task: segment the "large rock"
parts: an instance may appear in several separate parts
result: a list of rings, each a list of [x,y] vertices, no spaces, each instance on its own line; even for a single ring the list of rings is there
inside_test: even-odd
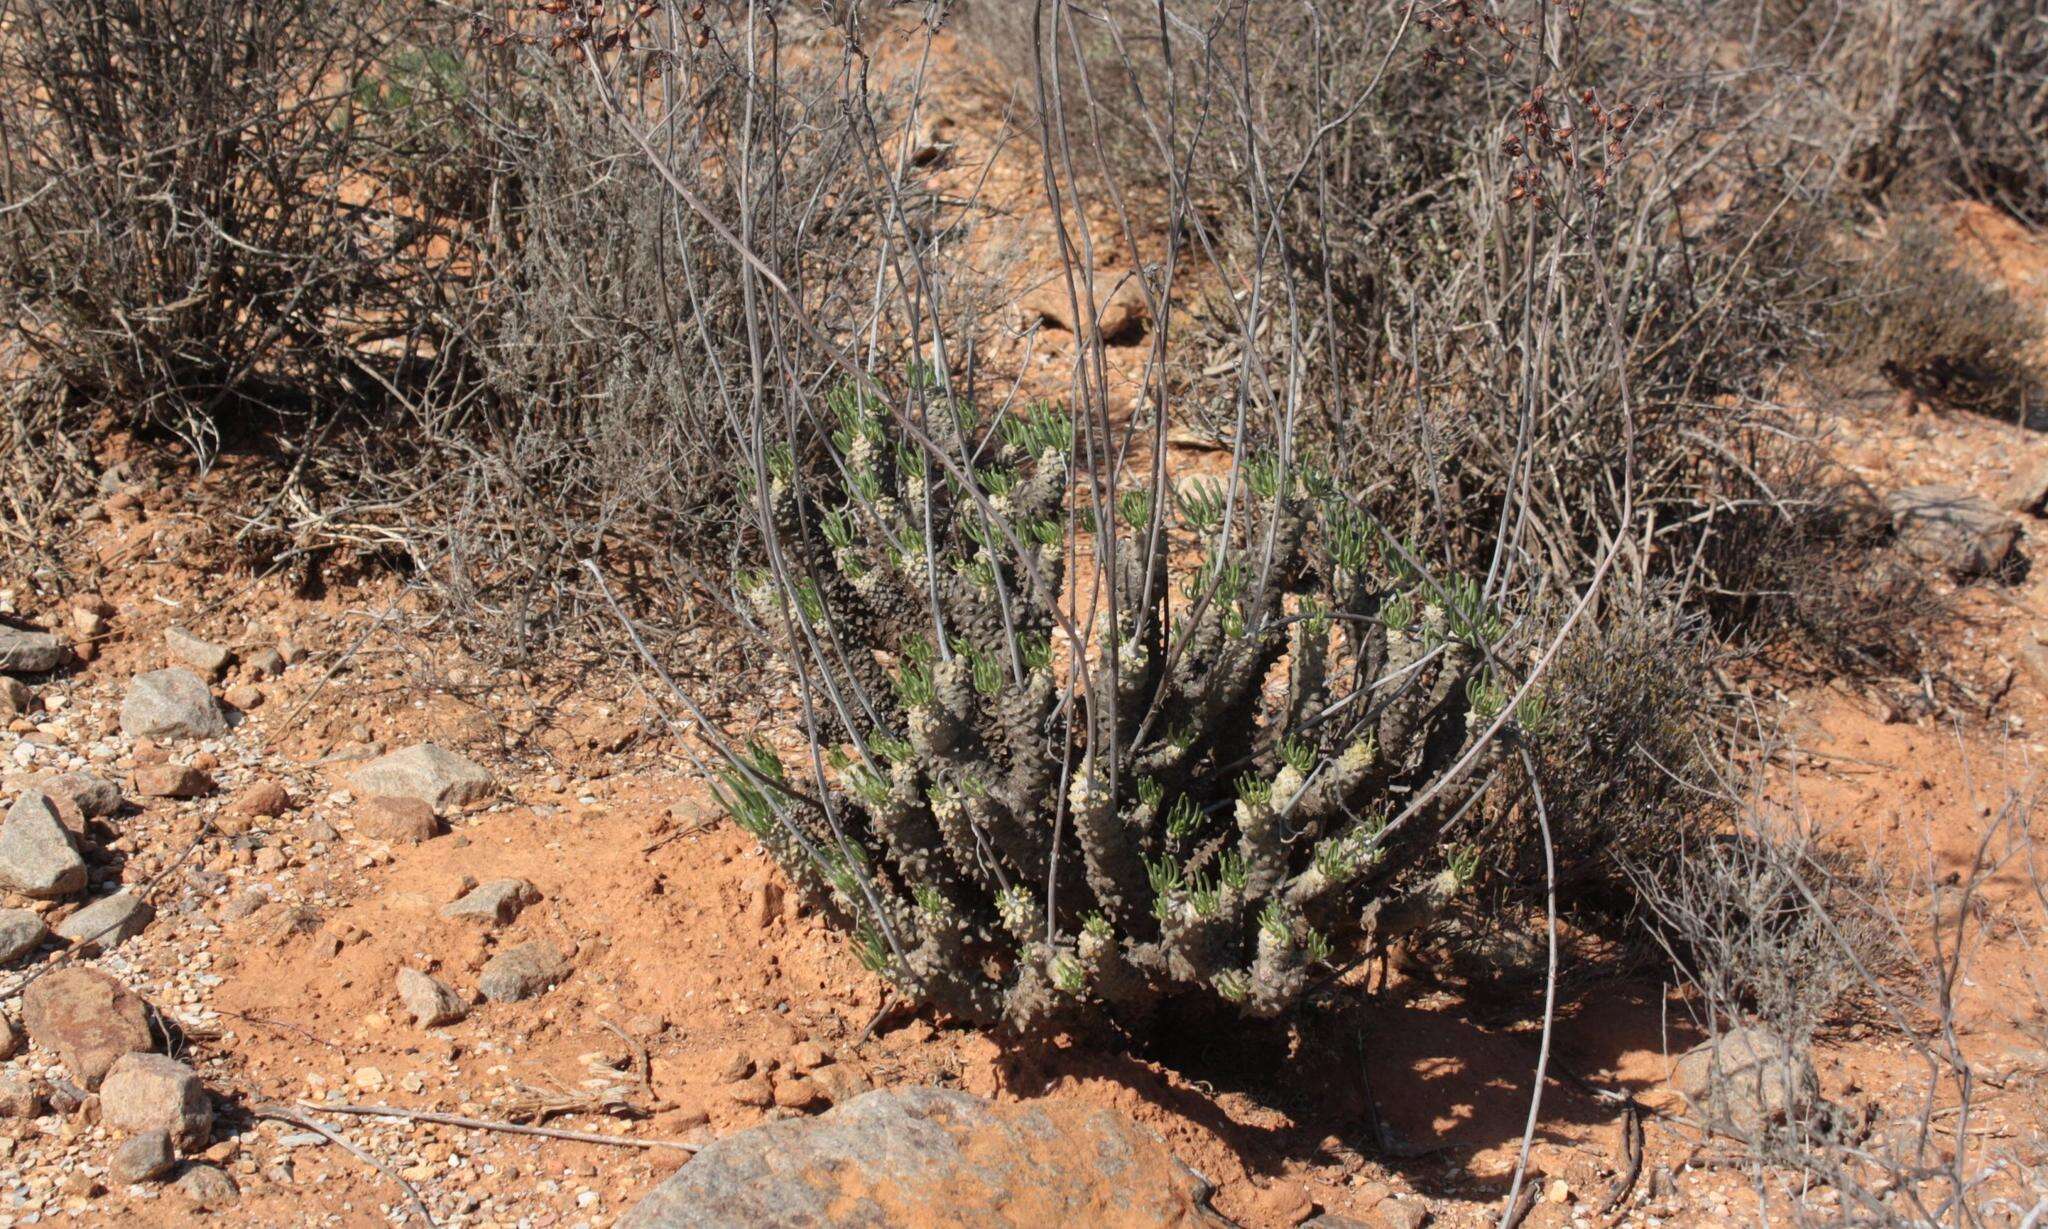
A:
[[[54,670],[65,661],[67,650],[63,641],[48,632],[0,623],[0,673],[17,674],[38,674]]]
[[[478,987],[485,997],[495,1002],[514,1002],[532,998],[564,980],[569,974],[571,966],[558,948],[546,941],[532,941],[503,951],[487,962],[479,977]]]
[[[110,976],[93,969],[70,965],[32,981],[22,995],[22,1017],[27,1033],[35,1043],[53,1052],[76,1081],[88,1089],[97,1088],[109,1069],[126,1054],[154,1051],[156,1042],[145,1003]]]
[[[1886,498],[1901,547],[1916,557],[1966,577],[1986,576],[2003,570],[2014,555],[2020,532],[2019,523],[1983,498],[1955,485],[1930,485],[1895,491]]]
[[[467,1013],[467,1005],[454,990],[430,974],[401,966],[396,972],[396,988],[401,1001],[420,1027],[436,1027],[461,1021]]]
[[[32,790],[21,795],[9,810],[4,824],[0,824],[0,887],[38,899],[55,899],[84,889],[88,870],[50,798]]]
[[[121,731],[131,738],[172,739],[198,739],[218,737],[228,732],[225,717],[204,681],[190,670],[174,668],[149,672],[133,678],[120,708]]]
[[[102,1123],[115,1131],[129,1135],[164,1130],[178,1147],[188,1152],[205,1146],[211,1133],[213,1113],[209,1096],[199,1076],[186,1065],[162,1054],[133,1052],[120,1058],[105,1075],[99,1091]]]
[[[928,1087],[870,1093],[814,1119],[792,1118],[766,1124],[713,1143],[617,1222],[619,1229],[739,1229],[752,1226],[1045,1225],[1224,1227],[1228,1222],[1208,1208],[1209,1184],[1178,1161],[1158,1138],[1114,1110],[1046,1102],[993,1105],[964,1093]]]
[[[353,774],[352,782],[362,794],[416,799],[438,810],[463,806],[489,798],[496,793],[496,785],[489,772],[469,760],[429,742],[392,752],[364,765]]]
[[[90,952],[108,951],[142,932],[156,915],[153,906],[133,892],[124,890],[115,892],[90,903],[59,922],[55,930],[58,935]]]
[[[1810,1061],[1774,1036],[1757,1028],[1738,1027],[1695,1047],[1677,1058],[1670,1080],[1709,1127],[1753,1138],[1775,1123],[1802,1120],[1819,1105],[1819,1082]]]
[[[524,908],[541,900],[541,895],[533,885],[524,879],[506,877],[486,881],[441,910],[442,916],[452,919],[466,919],[488,927],[510,924]]]
[[[25,909],[0,909],[0,964],[10,964],[36,951],[51,934],[41,915]]]

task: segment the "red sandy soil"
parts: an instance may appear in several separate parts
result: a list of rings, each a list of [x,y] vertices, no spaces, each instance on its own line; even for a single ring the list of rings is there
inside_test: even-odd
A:
[[[228,644],[293,640],[306,650],[223,745],[211,752],[221,793],[195,802],[145,801],[112,845],[124,883],[163,877],[150,931],[95,962],[186,1022],[191,1060],[230,1108],[213,1151],[244,1191],[223,1224],[388,1225],[405,1203],[396,1184],[347,1152],[245,1111],[260,1104],[339,1100],[509,1119],[533,1101],[610,1090],[649,1116],[567,1112],[550,1124],[627,1139],[709,1140],[800,1109],[771,1103],[801,1067],[832,1092],[915,1082],[1127,1111],[1217,1185],[1217,1208],[1249,1226],[1293,1225],[1317,1209],[1370,1218],[1421,1197],[1441,1225],[1494,1222],[1528,1114],[1540,1025],[1397,974],[1388,992],[1273,1048],[1268,1036],[1168,1038],[1152,1056],[1067,1045],[1024,1061],[983,1035],[904,1012],[883,1013],[884,989],[817,920],[794,909],[760,850],[711,807],[648,700],[617,671],[510,674],[462,660],[407,594],[380,580],[301,599],[279,578],[225,577],[216,567],[244,466],[231,459],[205,481],[140,470],[107,516],[81,525],[64,552],[115,610],[94,662],[39,688],[47,713],[6,735],[10,772],[88,761],[110,776],[160,754],[120,738],[112,714],[129,676],[166,664],[162,632],[174,624]],[[1968,589],[1944,638],[1953,672],[1990,703],[1982,713],[1896,721],[1887,702],[1837,684],[1784,694],[1796,755],[1769,768],[1768,795],[1843,846],[1868,848],[1899,870],[1902,911],[1941,907],[1926,886],[1965,872],[2009,791],[2031,791],[2048,719],[2047,682],[2018,669],[2021,639],[2048,628],[2041,569],[2015,584]],[[1546,1196],[1528,1224],[1591,1223],[1620,1158],[1620,1093],[1647,1109],[1648,1165],[1678,1169],[1675,1192],[1625,1210],[1626,1223],[1726,1224],[1755,1219],[1755,1190],[1743,1172],[1686,1162],[1702,1143],[1666,1082],[1669,1056],[1698,1040],[1675,989],[1643,975],[1574,981],[1561,1007],[1533,1162]],[[684,1154],[326,1114],[320,1117],[416,1186],[443,1225],[604,1225],[684,1160]],[[2041,909],[2016,862],[1990,878],[1982,931],[1957,997],[1956,1029],[1989,1085],[1979,1148],[2009,1158],[2015,1186],[2043,1165]],[[2008,424],[1900,407],[1883,397],[1827,407],[1839,457],[1878,488],[1952,480],[1994,497],[2012,470],[2048,457],[2042,437]],[[108,1135],[81,1118],[52,1115],[0,1125],[0,1222],[186,1224],[193,1210],[162,1188],[103,1189]],[[497,773],[505,799],[455,818],[446,836],[396,847],[363,836],[343,757],[427,739],[466,751]],[[524,1004],[485,1004],[446,1029],[414,1028],[392,991],[397,966],[431,970],[466,991],[492,951],[537,937],[572,954],[568,982]],[[1922,1078],[1883,1019],[1827,1034],[1816,1057],[1828,1098],[1905,1113]],[[1957,211],[2000,278],[2038,306],[2047,295],[2048,244],[1980,211]],[[543,901],[491,936],[437,914],[466,881],[503,875],[530,879]],[[1058,393],[1073,338],[1019,317],[1012,340],[1039,391]],[[285,784],[295,806],[238,834],[201,829],[262,780]],[[954,107],[956,179],[1001,109],[969,98]],[[17,612],[69,627],[69,605],[17,577],[6,595]],[[2027,522],[2028,553],[2048,558],[2048,522]],[[739,717],[772,722],[784,697],[768,695]],[[52,1056],[26,1048],[9,1070],[47,1071]],[[1136,379],[1142,347],[1116,355],[1119,379]],[[991,190],[1024,194],[1020,180],[991,177]]]

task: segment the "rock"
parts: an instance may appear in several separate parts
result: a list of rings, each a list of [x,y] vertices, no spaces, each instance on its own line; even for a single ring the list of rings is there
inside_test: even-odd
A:
[[[36,951],[50,936],[50,931],[40,915],[25,909],[0,909],[0,964],[10,964]]]
[[[277,677],[283,673],[285,666],[285,659],[275,647],[267,647],[256,650],[244,660],[242,674],[251,681],[259,681]]]
[[[12,1058],[21,1050],[21,1037],[13,1022],[4,1015],[0,1015],[0,1061]]]
[[[1115,1110],[1047,1102],[993,1105],[961,1092],[931,1088],[905,1088],[868,1094],[818,1117],[782,1119],[715,1141],[617,1222],[618,1229],[729,1229],[761,1225],[1012,1224],[1225,1227],[1230,1223],[1208,1208],[1209,1184],[1174,1158],[1162,1141]]]
[[[26,1075],[0,1075],[0,1117],[18,1119],[28,1119],[40,1116],[44,1107],[44,1099],[40,1090]]]
[[[166,669],[140,675],[132,680],[120,708],[120,727],[128,737],[159,740],[180,738],[201,739],[223,736],[229,728],[219,707],[201,677],[185,669]]]
[[[246,712],[260,707],[266,698],[261,690],[249,684],[237,684],[226,689],[223,694],[223,699],[232,707]]]
[[[35,1043],[53,1052],[72,1077],[88,1089],[97,1088],[108,1070],[126,1054],[152,1051],[157,1047],[146,1004],[112,977],[93,969],[69,965],[33,981],[24,992],[22,1016],[27,1033]]]
[[[2019,523],[1980,497],[1959,486],[1933,485],[1897,490],[1886,498],[1901,547],[1911,555],[1966,577],[1981,577],[2001,571],[2013,557],[2020,532]]]
[[[1818,1104],[1819,1087],[1816,1073],[1806,1057],[1787,1048],[1779,1039],[1759,1029],[1741,1026],[1693,1048],[1675,1060],[1671,1081],[1710,1128],[1754,1137],[1774,1122],[1803,1120]]]
[[[76,803],[85,816],[103,818],[117,815],[125,804],[120,790],[115,784],[91,773],[75,772],[45,776],[39,779],[36,787],[52,797],[69,797]]]
[[[2028,515],[2040,515],[2048,501],[2048,456],[2043,456],[2029,463],[2021,461],[2000,494],[1999,505],[2007,511]]]
[[[810,1081],[830,1103],[836,1105],[845,1103],[869,1091],[872,1087],[872,1082],[867,1075],[854,1067],[844,1064],[833,1064],[811,1074]]]
[[[436,1027],[461,1021],[467,1013],[467,1005],[453,989],[429,974],[401,966],[396,973],[397,994],[420,1028]]]
[[[494,780],[487,771],[465,758],[428,742],[387,754],[359,768],[351,779],[361,793],[416,799],[440,811],[452,807],[460,807],[489,798],[497,792]]]
[[[778,1077],[773,1084],[773,1100],[776,1105],[784,1108],[806,1111],[823,1108],[831,1103],[824,1091],[809,1077],[791,1074],[785,1074]]]
[[[0,674],[41,674],[57,669],[64,662],[67,652],[64,642],[54,635],[40,629],[26,628],[0,623]]]
[[[0,887],[39,899],[55,899],[84,889],[88,871],[56,809],[45,795],[33,791],[23,793],[9,810],[4,824],[0,824]]]
[[[99,1090],[103,1125],[120,1133],[135,1134],[159,1130],[167,1132],[175,1145],[188,1152],[205,1147],[210,1137],[213,1117],[210,1098],[198,1075],[183,1063],[156,1053],[131,1053],[119,1059],[106,1074]]]
[[[173,626],[165,632],[166,646],[172,656],[190,666],[208,678],[219,678],[224,672],[232,656],[231,650],[225,646],[204,640],[182,628]]]
[[[367,837],[393,844],[419,844],[439,834],[441,826],[432,806],[416,798],[385,796],[369,798],[357,820],[357,829]]]
[[[1429,1221],[1429,1211],[1426,1203],[1423,1199],[1390,1198],[1384,1200],[1373,1209],[1380,1225],[1387,1229],[1420,1229]]]
[[[215,783],[207,773],[190,765],[170,764],[143,765],[135,769],[132,779],[133,788],[140,797],[187,799],[205,796],[213,791]]]
[[[510,924],[525,907],[542,899],[540,893],[527,881],[517,878],[499,878],[481,884],[441,910],[442,917],[454,919],[470,919],[488,926]]]
[[[87,952],[102,952],[110,950],[141,932],[155,916],[154,907],[137,895],[126,890],[113,893],[89,904],[62,920],[55,929],[58,936],[79,945]]]
[[[736,1104],[749,1107],[764,1108],[774,1103],[775,1092],[771,1082],[766,1075],[757,1075],[734,1081],[725,1087],[725,1095]]]
[[[491,1001],[504,1003],[521,1001],[538,995],[566,978],[571,966],[559,949],[547,941],[533,941],[509,949],[493,957],[485,966],[479,978],[479,989]]]
[[[201,1209],[217,1209],[233,1203],[240,1196],[239,1188],[227,1172],[213,1165],[201,1163],[194,1163],[187,1166],[171,1188]]]
[[[10,676],[0,675],[0,719],[26,715],[35,710],[35,694],[24,684]]]
[[[1149,321],[1149,309],[1138,277],[1113,271],[1098,271],[1094,278],[1096,320],[1103,342],[1110,344],[1133,344],[1143,338]],[[1077,332],[1073,321],[1074,307],[1066,280],[1062,275],[1026,295],[1021,304],[1023,311],[1065,331]],[[1077,281],[1075,288],[1077,297],[1081,288]]]
[[[291,809],[293,804],[290,794],[281,784],[271,780],[263,780],[255,783],[245,790],[235,803],[232,809],[238,814],[254,818],[266,818],[278,816]]]
[[[1303,1229],[1371,1229],[1367,1222],[1339,1214],[1323,1213],[1302,1222]]]
[[[109,1176],[115,1183],[130,1184],[150,1181],[165,1174],[175,1165],[176,1159],[170,1134],[163,1130],[150,1130],[137,1135],[118,1146],[110,1156],[107,1167]]]

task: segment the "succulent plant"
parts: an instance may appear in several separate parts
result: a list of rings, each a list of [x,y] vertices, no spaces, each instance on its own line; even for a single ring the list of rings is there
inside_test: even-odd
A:
[[[794,448],[763,451],[755,493],[766,565],[740,575],[738,604],[786,649],[799,679],[811,770],[794,775],[764,746],[730,753],[718,789],[733,817],[768,846],[814,905],[855,935],[865,961],[909,993],[963,1019],[1026,1032],[1102,1017],[1136,1028],[1169,1001],[1198,996],[1271,1018],[1300,1002],[1320,967],[1358,949],[1384,904],[1439,905],[1468,883],[1475,853],[1444,834],[1541,713],[1535,702],[1503,715],[1516,686],[1499,664],[1504,622],[1477,581],[1439,578],[1311,469],[1286,456],[1238,451],[1228,471],[1175,480],[1161,465],[1143,485],[1116,487],[1077,460],[1091,450],[1068,415],[1047,404],[988,419],[923,379],[898,407],[849,386],[827,398],[833,421]]]

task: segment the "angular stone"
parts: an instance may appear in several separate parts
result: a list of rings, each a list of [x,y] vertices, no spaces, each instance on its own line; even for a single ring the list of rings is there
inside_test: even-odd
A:
[[[1981,577],[2001,571],[2014,554],[2020,533],[2019,523],[1982,498],[1956,485],[1929,485],[1895,491],[1886,498],[1901,548],[1914,556],[1965,577]]]
[[[259,681],[279,676],[283,673],[285,666],[284,658],[275,647],[264,647],[253,652],[245,659],[242,672],[245,677],[253,681]]]
[[[290,794],[281,784],[270,780],[263,780],[255,783],[245,790],[234,804],[233,809],[237,814],[254,818],[269,818],[278,816],[291,808],[293,804]]]
[[[396,973],[396,986],[399,997],[419,1027],[430,1028],[458,1022],[467,1014],[467,1005],[453,989],[429,974],[401,966]]]
[[[2012,513],[2039,515],[2048,501],[2048,456],[2042,456],[2030,462],[2020,461],[2011,478],[2001,492],[1999,505]]]
[[[8,718],[27,715],[35,709],[35,694],[24,684],[10,676],[0,675],[0,717]]]
[[[103,819],[118,814],[124,805],[124,799],[118,786],[94,774],[83,772],[46,775],[39,779],[36,787],[53,797],[67,796],[74,800],[85,816]]]
[[[1692,1048],[1675,1061],[1671,1081],[1709,1127],[1753,1138],[1775,1122],[1801,1120],[1819,1104],[1819,1081],[1810,1062],[1770,1033],[1742,1026]]]
[[[150,1181],[165,1175],[177,1163],[170,1133],[164,1130],[150,1130],[137,1135],[118,1146],[108,1160],[108,1175],[115,1183],[130,1184]]]
[[[153,906],[136,894],[125,890],[113,893],[87,905],[62,920],[56,928],[56,934],[89,952],[106,952],[142,932],[156,915]]]
[[[1149,321],[1149,310],[1139,278],[1112,271],[1098,271],[1093,279],[1097,327],[1104,342],[1110,344],[1129,344],[1142,339]],[[1074,325],[1075,298],[1080,297],[1081,287],[1077,284],[1072,298],[1065,277],[1056,277],[1050,282],[1028,293],[1020,303],[1024,311],[1064,331],[1078,332]],[[1079,306],[1085,311],[1088,305],[1083,297]]]
[[[10,964],[35,952],[51,934],[41,915],[24,909],[0,909],[0,964]]]
[[[141,797],[187,799],[205,796],[213,791],[215,783],[207,773],[189,765],[173,764],[142,765],[134,770],[132,781],[134,790]]]
[[[165,633],[166,646],[171,655],[209,678],[219,678],[229,663],[232,653],[228,647],[207,641],[180,627],[171,627]]]
[[[211,1164],[194,1163],[187,1165],[171,1188],[198,1208],[210,1210],[222,1208],[236,1201],[240,1194],[239,1187],[227,1172]]]
[[[0,673],[17,674],[39,674],[54,670],[63,664],[68,651],[63,641],[46,631],[0,623]]]
[[[779,1120],[715,1141],[617,1222],[617,1229],[732,1229],[761,1225],[1027,1224],[1222,1229],[1230,1224],[1208,1207],[1209,1184],[1178,1161],[1159,1138],[1112,1109],[1044,1102],[993,1105],[961,1092],[932,1088],[907,1088],[867,1094],[818,1117]]]
[[[0,887],[40,899],[55,899],[84,889],[88,871],[55,807],[41,792],[26,792],[17,799],[0,828]]]
[[[24,1027],[33,1042],[53,1052],[76,1081],[88,1089],[97,1088],[108,1070],[125,1054],[154,1051],[157,1044],[145,1003],[116,980],[96,970],[74,965],[56,970],[31,982],[22,995]]]
[[[497,787],[489,772],[469,760],[429,742],[391,752],[363,766],[354,773],[351,781],[362,794],[418,799],[439,811],[484,800],[494,795]]]
[[[206,1146],[214,1117],[210,1099],[199,1076],[184,1064],[161,1054],[131,1053],[119,1059],[106,1074],[99,1090],[102,1123],[113,1130],[131,1135],[160,1130],[168,1133],[173,1143],[187,1152]]]
[[[14,1025],[4,1014],[0,1014],[0,1060],[12,1058],[20,1051],[22,1038]]]
[[[540,893],[527,881],[517,878],[500,878],[484,882],[441,910],[442,916],[453,919],[469,919],[488,926],[510,924],[525,907],[542,899]]]
[[[545,941],[533,941],[506,950],[493,957],[485,966],[479,978],[479,988],[486,998],[499,1003],[517,1002],[537,996],[566,978],[571,968],[569,962],[553,944]]]
[[[416,798],[377,796],[368,800],[357,820],[357,828],[364,836],[394,844],[419,844],[439,834],[442,828],[432,806]]]
[[[0,1118],[28,1119],[40,1116],[44,1107],[44,1100],[41,1089],[25,1075],[0,1075]]]
[[[131,738],[170,739],[199,739],[219,737],[227,732],[226,720],[203,679],[186,669],[166,669],[140,675],[131,680],[120,710],[121,731]]]

